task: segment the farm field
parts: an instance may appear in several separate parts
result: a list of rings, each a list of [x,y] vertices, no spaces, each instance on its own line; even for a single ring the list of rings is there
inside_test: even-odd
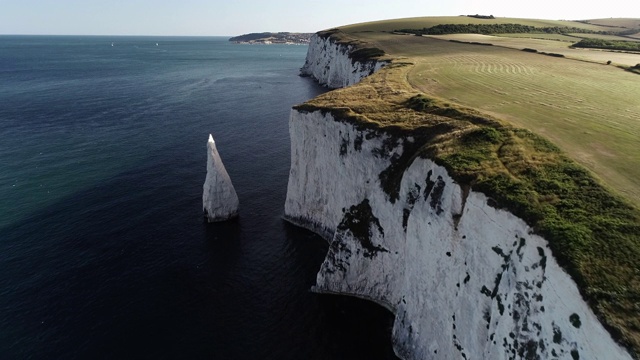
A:
[[[640,55],[586,50],[572,50],[571,54],[588,52],[591,61],[599,60],[600,64],[554,57],[496,46],[485,46],[455,43],[438,38],[367,32],[357,32],[358,37],[383,49],[391,56],[411,59],[415,64],[409,75],[409,83],[417,90],[453,103],[474,108],[545,136],[602,179],[605,183],[634,204],[640,206],[640,100],[640,76],[612,66],[603,65],[605,58],[600,54],[621,56],[613,61],[619,61],[625,56],[636,56],[640,63]],[[530,39],[488,37],[494,40],[501,40],[516,48],[532,47],[538,50],[560,53],[564,42]],[[487,36],[468,34],[458,38],[476,41]]]
[[[348,33],[352,33],[361,31],[390,32],[395,30],[411,28],[416,29],[433,26],[441,24],[505,24],[516,23],[526,25],[541,27],[549,27],[560,26],[575,27],[583,29],[599,31],[604,30],[612,30],[609,28],[575,21],[557,20],[531,19],[505,18],[485,19],[464,16],[446,17],[421,17],[398,19],[394,19],[356,24],[341,27],[339,28]]]
[[[591,38],[607,40],[626,41],[640,41],[640,39],[631,38],[623,36],[614,35],[598,34],[587,34],[575,33],[571,33],[567,35],[574,36],[577,38]]]
[[[627,28],[640,28],[640,19],[634,18],[605,18],[603,19],[594,19],[586,20],[586,22],[590,24],[616,28],[622,27]]]
[[[449,35],[424,35],[424,36],[442,40],[453,40],[469,42],[480,42],[520,50],[527,48],[535,49],[542,52],[561,54],[569,58],[588,61],[605,64],[608,60],[615,64],[630,66],[640,63],[640,54],[595,49],[569,48],[570,45],[579,41],[579,38],[574,38],[573,42],[556,41],[532,38],[521,38],[474,34],[453,34]]]
[[[636,36],[640,36],[640,34],[635,34],[624,36],[615,35],[575,33],[561,34],[515,33],[513,34],[497,34],[496,36],[502,37],[525,38],[562,41],[571,43],[575,43],[584,38],[594,38],[607,40],[628,41],[640,41],[640,37],[633,37]]]
[[[519,38],[539,39],[560,41],[568,43],[574,43],[580,40],[573,36],[561,34],[548,34],[526,33],[513,33],[511,34],[501,34],[495,35],[500,37]]]

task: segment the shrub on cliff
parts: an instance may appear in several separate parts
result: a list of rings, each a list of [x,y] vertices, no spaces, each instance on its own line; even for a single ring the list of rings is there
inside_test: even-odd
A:
[[[378,48],[362,48],[354,51],[349,54],[349,57],[354,61],[363,62],[377,58],[386,55],[384,51]]]

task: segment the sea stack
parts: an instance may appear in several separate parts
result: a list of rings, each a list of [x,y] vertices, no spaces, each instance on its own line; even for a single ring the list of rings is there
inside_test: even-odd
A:
[[[215,222],[228,220],[237,216],[238,212],[239,200],[230,178],[223,164],[216,147],[215,141],[210,133],[207,145],[208,160],[207,161],[207,174],[205,182],[203,186],[203,210],[208,222]]]

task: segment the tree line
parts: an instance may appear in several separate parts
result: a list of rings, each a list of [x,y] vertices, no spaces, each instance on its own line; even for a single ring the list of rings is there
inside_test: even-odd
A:
[[[586,38],[573,45],[574,47],[591,48],[610,49],[615,50],[640,51],[640,42],[633,41],[611,40],[588,38]]]
[[[561,27],[557,26],[551,27],[538,27],[512,23],[514,24],[442,24],[420,29],[404,29],[396,30],[396,32],[409,33],[417,35],[441,35],[467,33],[480,34],[488,35],[493,34],[518,33],[538,33],[557,34],[580,33],[607,34],[615,34],[615,32],[590,30],[576,27]]]

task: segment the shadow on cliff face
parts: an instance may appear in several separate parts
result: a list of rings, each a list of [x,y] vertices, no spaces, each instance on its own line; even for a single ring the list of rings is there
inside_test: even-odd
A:
[[[335,359],[341,358],[348,359],[371,359],[398,360],[392,349],[391,337],[394,315],[385,308],[370,301],[347,296],[320,294],[320,305],[323,310],[328,327],[334,329],[333,337],[341,340],[331,349],[336,355]]]
[[[312,293],[309,289],[315,284],[317,273],[326,256],[329,246],[326,240],[311,232],[293,225],[287,222],[283,222],[289,248],[298,255],[294,257],[296,266],[304,276],[300,277],[301,283],[295,286],[306,289],[307,304],[312,304],[315,309],[311,309],[313,323],[308,328],[311,337],[315,339],[317,348],[308,354],[310,359],[340,359],[397,360],[392,348],[391,335],[394,319],[394,315],[385,308],[370,301],[348,296]]]

